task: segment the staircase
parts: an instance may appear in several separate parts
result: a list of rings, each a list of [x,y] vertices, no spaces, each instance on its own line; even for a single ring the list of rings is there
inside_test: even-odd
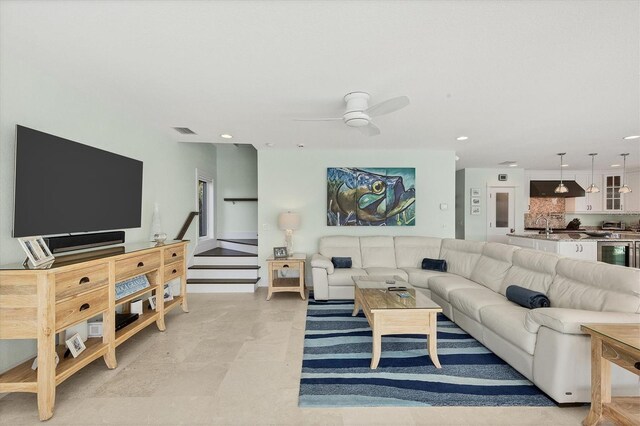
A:
[[[254,292],[260,279],[258,275],[259,270],[257,253],[258,249],[258,241],[254,239],[218,239],[218,247],[195,255],[193,265],[188,268],[187,277],[187,292],[192,293],[203,293]]]

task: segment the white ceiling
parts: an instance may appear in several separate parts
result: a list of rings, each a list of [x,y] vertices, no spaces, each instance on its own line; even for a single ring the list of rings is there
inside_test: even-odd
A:
[[[3,61],[17,54],[30,64],[50,70],[52,78],[94,94],[97,101],[127,106],[123,114],[137,117],[142,126],[164,129],[175,141],[221,142],[220,133],[233,133],[232,143],[252,143],[259,149],[272,142],[275,149],[295,149],[300,142],[308,149],[418,148],[455,150],[460,157],[458,167],[492,167],[511,159],[524,168],[543,169],[558,167],[557,152],[567,151],[566,161],[573,168],[590,168],[589,152],[599,152],[597,167],[619,162],[619,153],[629,152],[628,165],[640,167],[640,140],[624,141],[622,137],[640,133],[640,1],[528,1],[481,1],[270,2],[138,1],[67,2],[53,1],[1,2],[0,35]],[[369,138],[339,122],[294,122],[293,117],[341,116],[343,110],[342,95],[357,90],[370,92],[371,104],[402,94],[412,99],[410,107],[375,120],[383,134]],[[187,126],[199,135],[185,138],[170,127]],[[470,137],[466,142],[455,141],[462,134]]]

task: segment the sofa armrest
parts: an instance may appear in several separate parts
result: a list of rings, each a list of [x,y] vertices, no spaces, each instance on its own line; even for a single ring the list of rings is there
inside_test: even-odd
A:
[[[311,264],[312,268],[322,268],[326,270],[327,274],[332,274],[334,271],[334,266],[330,259],[317,253],[312,255]]]
[[[528,312],[525,318],[525,326],[528,331],[532,333],[537,333],[539,328],[543,326],[565,334],[584,334],[580,329],[580,325],[592,323],[640,323],[640,314],[615,312],[606,312],[559,308],[538,308]]]

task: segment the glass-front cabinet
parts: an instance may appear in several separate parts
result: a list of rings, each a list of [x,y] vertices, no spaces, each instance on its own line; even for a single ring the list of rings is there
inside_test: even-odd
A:
[[[604,175],[604,211],[623,211],[623,199],[622,194],[618,192],[622,184],[622,176],[620,175],[606,174],[608,175]]]

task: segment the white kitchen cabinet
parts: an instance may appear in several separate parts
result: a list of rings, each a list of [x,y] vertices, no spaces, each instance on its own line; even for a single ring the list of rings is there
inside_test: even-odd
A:
[[[603,178],[602,174],[594,174],[593,181],[601,190],[601,192],[595,193],[589,193],[585,192],[585,196],[581,197],[567,198],[565,204],[566,213],[593,213],[602,211],[603,199]],[[575,176],[575,180],[585,191],[592,184],[591,173],[577,173]]]
[[[550,253],[556,253],[567,257],[584,260],[588,260],[597,261],[597,241],[573,240],[564,240],[542,239],[519,237],[509,237],[508,242],[509,244]]]
[[[531,249],[536,249],[536,240],[531,238],[515,237],[510,236],[508,239],[508,244]]]
[[[640,171],[636,171],[632,172],[626,172],[626,181],[627,185],[631,188],[632,192],[631,193],[623,194],[623,204],[625,212],[640,212]]]
[[[616,174],[608,173],[603,176],[603,186],[602,191],[604,192],[603,201],[603,210],[607,212],[616,211],[624,211],[623,197],[618,191],[622,184],[622,178],[621,174]]]

